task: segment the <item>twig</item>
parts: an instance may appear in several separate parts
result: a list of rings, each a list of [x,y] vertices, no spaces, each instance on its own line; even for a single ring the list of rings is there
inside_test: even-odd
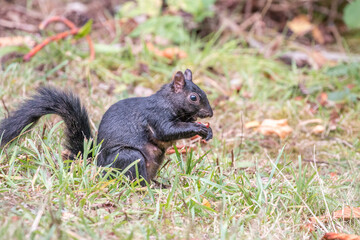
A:
[[[79,31],[79,29],[75,29],[68,31],[57,34],[57,35],[46,38],[44,41],[34,47],[34,48],[30,50],[30,52],[26,54],[23,58],[24,61],[28,61],[38,52],[44,47],[50,43],[54,41],[57,41],[65,38],[70,35],[76,35]]]
[[[80,29],[76,27],[74,23],[67,19],[63,17],[59,16],[54,16],[49,18],[44,21],[39,25],[39,29],[42,30],[46,28],[50,23],[57,22],[61,22],[67,26],[71,30],[69,31],[62,32],[54,36],[49,37],[44,40],[44,41],[37,45],[32,49],[31,49],[29,53],[24,56],[23,59],[24,61],[28,61],[40,50],[51,42],[60,40],[65,38],[70,35],[76,35],[80,30]],[[86,38],[87,41],[89,46],[90,57],[90,61],[94,60],[95,58],[95,52],[94,48],[93,43],[89,35],[87,35]]]
[[[54,16],[52,17],[51,17],[42,22],[39,26],[40,30],[42,30],[46,28],[50,23],[57,22],[61,22],[71,29],[71,30],[76,29],[76,25],[72,22],[66,18],[61,16]],[[91,61],[95,59],[95,52],[94,48],[93,43],[90,36],[88,35],[87,34],[86,39],[87,41],[89,46],[90,58]]]

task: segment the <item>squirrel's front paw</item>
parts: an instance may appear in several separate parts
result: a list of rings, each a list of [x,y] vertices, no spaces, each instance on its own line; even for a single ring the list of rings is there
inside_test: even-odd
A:
[[[207,138],[206,136],[205,140],[208,141],[213,138],[213,133],[211,128],[210,127],[206,128],[208,129]]]
[[[199,129],[197,133],[199,135],[204,139],[207,141],[211,139],[212,139],[213,136],[212,129],[203,124],[198,124]]]

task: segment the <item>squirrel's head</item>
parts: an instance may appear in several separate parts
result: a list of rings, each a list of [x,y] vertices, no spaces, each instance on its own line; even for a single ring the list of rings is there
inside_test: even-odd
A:
[[[197,118],[204,118],[213,116],[213,112],[206,95],[204,91],[200,89],[197,85],[193,83],[192,78],[192,72],[188,69],[183,73],[179,70],[174,76],[171,83],[170,82],[172,104],[174,105],[178,115],[183,121],[192,122],[196,121]]]

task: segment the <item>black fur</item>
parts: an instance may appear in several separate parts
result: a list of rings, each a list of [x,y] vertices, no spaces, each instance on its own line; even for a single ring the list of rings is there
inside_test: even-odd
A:
[[[0,137],[2,133],[2,136],[1,146],[3,146],[17,137],[26,126],[32,123],[32,127],[43,115],[52,114],[56,114],[62,117],[66,125],[66,147],[75,155],[83,151],[83,146],[84,138],[90,139],[91,135],[87,112],[85,108],[81,106],[80,100],[71,93],[67,93],[48,87],[39,88],[37,95],[35,95],[30,99],[26,101],[20,106],[18,110],[13,113],[7,118],[0,123]]]
[[[107,110],[102,119],[99,127],[98,136],[99,142],[103,141],[98,161],[98,166],[109,166],[124,169],[138,159],[137,167],[139,175],[149,182],[155,175],[163,160],[166,150],[177,140],[199,135],[207,140],[212,139],[212,129],[195,122],[197,118],[211,117],[213,113],[205,93],[196,85],[192,81],[192,74],[190,70],[186,70],[185,75],[181,72],[177,72],[171,83],[165,85],[157,92],[151,96],[125,99],[114,104]],[[66,147],[75,155],[83,151],[83,144],[84,138],[91,138],[87,113],[80,103],[78,98],[69,93],[65,93],[51,88],[42,88],[33,98],[25,102],[12,116],[0,123],[0,134],[4,131],[3,144],[7,143],[17,136],[26,125],[36,121],[43,115],[53,113],[60,115],[65,121],[67,128],[67,142]],[[132,179],[136,178],[136,167],[132,166],[126,174]]]

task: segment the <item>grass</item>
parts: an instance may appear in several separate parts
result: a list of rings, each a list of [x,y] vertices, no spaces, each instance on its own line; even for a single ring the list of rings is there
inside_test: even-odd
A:
[[[235,40],[220,44],[214,36],[206,40],[193,39],[180,46],[190,57],[172,62],[155,56],[144,47],[136,54],[132,53],[131,44],[113,53],[98,51],[95,62],[89,63],[85,51],[67,41],[50,44],[28,63],[11,63],[0,69],[0,97],[5,105],[0,106],[0,115],[4,116],[41,85],[53,85],[63,89],[70,88],[78,94],[87,108],[96,130],[102,115],[110,105],[123,98],[134,96],[136,87],[141,86],[155,90],[168,81],[176,70],[193,69],[194,81],[207,92],[214,109],[214,117],[209,120],[214,132],[214,139],[206,145],[199,145],[195,150],[184,155],[176,154],[166,157],[171,161],[158,174],[156,180],[172,186],[166,190],[152,187],[142,188],[124,180],[120,172],[112,172],[116,176],[112,181],[102,175],[103,169],[87,163],[87,159],[79,159],[70,165],[62,160],[63,123],[55,116],[43,118],[30,133],[0,151],[0,235],[2,239],[225,239],[320,239],[327,230],[356,234],[360,234],[360,219],[346,221],[336,219],[318,226],[316,232],[309,232],[305,227],[309,217],[320,216],[347,206],[359,207],[360,198],[360,183],[359,179],[360,121],[358,117],[360,104],[349,97],[352,93],[357,98],[360,86],[357,71],[346,65],[318,70],[298,69],[293,66],[287,66],[273,59],[264,59]],[[244,123],[254,120],[262,120],[268,118],[287,118],[294,131],[289,137],[281,140],[274,136],[264,136],[243,127]],[[322,135],[313,135],[309,128],[302,128],[301,121],[320,118],[327,128]],[[317,98],[322,91],[339,98],[332,105],[323,107],[318,104]],[[330,131],[331,115],[335,110],[340,116],[335,129]],[[298,87],[300,82],[304,82],[310,94],[304,96]],[[140,63],[145,64],[149,70],[138,74]],[[341,95],[348,84],[356,84],[349,91]],[[241,85],[241,92],[234,90],[236,84]],[[337,174],[337,180],[329,176],[332,172]],[[315,111],[310,110],[314,104],[319,108]],[[321,161],[315,164],[313,160]]]

